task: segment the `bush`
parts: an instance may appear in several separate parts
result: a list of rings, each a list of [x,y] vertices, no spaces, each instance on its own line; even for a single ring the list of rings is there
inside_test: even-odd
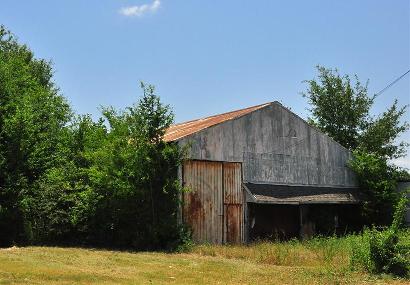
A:
[[[349,166],[355,173],[358,179],[361,191],[363,192],[365,200],[362,207],[362,214],[365,224],[370,225],[376,225],[385,226],[390,224],[392,220],[392,214],[394,210],[394,205],[397,204],[399,196],[397,190],[397,180],[400,172],[398,168],[388,163],[386,159],[382,158],[377,155],[357,150],[353,152],[355,158],[349,162]]]
[[[187,252],[188,252],[193,249],[194,243],[192,239],[192,232],[190,228],[186,225],[182,224],[179,228],[178,234],[178,238],[175,239],[175,244],[171,244],[170,249],[180,253]]]
[[[409,277],[410,269],[410,248],[408,244],[400,244],[399,239],[399,229],[404,217],[404,215],[408,199],[404,195],[400,200],[396,208],[392,225],[389,228],[382,230],[375,228],[365,230],[360,241],[354,244],[351,260],[351,265],[355,268],[360,268],[372,273],[385,273],[403,277]]]
[[[408,255],[408,248],[401,246],[398,242],[398,237],[397,232],[391,229],[387,229],[387,230],[379,232],[374,230],[370,236],[369,243],[370,257],[374,265],[373,271],[377,273],[391,273],[395,275],[402,276],[408,275],[409,265],[410,265],[409,260],[406,259],[406,255]]]

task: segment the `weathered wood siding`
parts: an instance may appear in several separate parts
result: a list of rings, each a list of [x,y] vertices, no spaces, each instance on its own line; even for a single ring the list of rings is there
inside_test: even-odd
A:
[[[351,157],[350,152],[332,139],[309,125],[299,117],[278,103],[274,103],[263,108],[238,118],[210,127],[179,140],[180,144],[190,143],[189,157],[193,159],[217,161],[242,162],[243,172],[243,180],[248,182],[334,186],[357,186],[354,175],[346,164]]]

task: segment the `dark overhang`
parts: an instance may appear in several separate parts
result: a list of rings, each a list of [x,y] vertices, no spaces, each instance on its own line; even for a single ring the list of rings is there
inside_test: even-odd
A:
[[[286,204],[290,205],[311,204],[356,204],[362,201],[361,195],[358,188],[334,187],[326,187],[303,185],[283,185],[267,184],[245,183],[242,185],[247,193],[247,202],[266,204]]]

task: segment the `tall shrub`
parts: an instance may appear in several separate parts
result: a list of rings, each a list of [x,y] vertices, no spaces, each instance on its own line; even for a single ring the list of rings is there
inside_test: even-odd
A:
[[[143,95],[137,104],[120,113],[111,108],[104,109],[103,114],[109,125],[109,130],[105,144],[97,151],[92,154],[94,176],[93,181],[95,191],[100,198],[97,208],[92,233],[94,240],[105,245],[122,247],[147,248],[170,248],[178,243],[180,229],[177,220],[180,193],[182,188],[177,179],[177,170],[183,158],[183,153],[176,144],[164,142],[162,138],[166,130],[173,121],[173,115],[169,106],[162,104],[153,86],[142,84]]]
[[[377,155],[360,150],[353,151],[354,159],[349,162],[349,167],[356,173],[361,190],[364,194],[363,198],[364,200],[362,209],[362,213],[365,223],[369,225],[387,225],[391,223],[393,210],[398,201],[399,195],[397,188],[397,180],[400,174],[397,167],[388,163],[385,159],[381,158]]]
[[[159,97],[155,95],[155,87],[142,85],[143,95],[138,103],[121,112],[111,108],[103,108],[103,118],[94,123],[89,116],[79,117],[69,128],[66,143],[67,155],[64,162],[46,172],[38,184],[38,188],[32,208],[38,215],[34,217],[34,235],[37,242],[60,244],[84,244],[110,247],[144,249],[169,249],[177,247],[186,234],[177,221],[180,193],[182,189],[177,177],[177,170],[183,158],[183,152],[176,144],[164,142],[162,138],[166,130],[174,120],[169,106],[162,104]]]
[[[410,277],[410,248],[406,245],[401,244],[399,240],[399,233],[400,227],[403,221],[408,201],[407,197],[404,194],[399,201],[395,210],[393,222],[387,229],[381,230],[376,228],[370,229],[366,229],[363,234],[361,242],[354,244],[352,254],[351,265],[356,268],[362,268],[372,273],[385,273],[405,277]]]

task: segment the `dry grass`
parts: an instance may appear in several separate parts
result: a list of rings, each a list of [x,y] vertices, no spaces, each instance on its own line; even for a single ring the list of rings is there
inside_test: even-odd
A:
[[[293,266],[314,267],[329,270],[336,270],[339,272],[351,271],[350,260],[353,247],[361,241],[361,237],[357,235],[349,235],[340,238],[336,237],[316,238],[301,242],[297,240],[282,243],[262,242],[257,243],[246,246],[240,246],[230,245],[232,246],[199,245],[192,248],[191,253],[195,253],[204,256],[209,256],[232,259],[238,259],[259,264],[283,266]],[[403,230],[400,234],[400,244],[410,246],[410,230]]]
[[[0,249],[0,284],[410,284],[404,280],[394,279],[389,276],[371,276],[365,273],[350,271],[349,262],[352,244],[357,243],[357,236],[348,236],[343,238],[317,238],[304,242],[294,241],[283,243],[274,243],[262,242],[246,246],[222,246],[202,245],[194,246],[189,253],[179,254],[155,253],[142,252],[138,253],[74,248],[35,247]],[[410,231],[404,231],[401,235],[401,240],[405,243],[410,244]]]
[[[341,239],[339,238],[316,238],[305,242],[293,241],[281,243],[263,242],[256,243],[249,246],[225,246],[201,245],[193,247],[192,252],[200,255],[207,256],[221,257],[231,259],[239,259],[260,264],[265,264],[283,266],[327,267],[330,268],[337,267],[341,270],[346,270],[349,268],[350,248],[351,241],[356,237],[352,236]]]
[[[363,273],[352,272],[346,269],[346,257],[344,253],[334,255],[331,260],[325,253],[320,251],[320,245],[308,244],[294,243],[278,244],[262,243],[246,247],[242,246],[198,246],[192,249],[192,253],[178,254],[154,253],[134,253],[113,251],[71,248],[37,247],[13,248],[0,250],[0,284],[406,284],[405,280],[395,280],[387,276],[377,278]]]

